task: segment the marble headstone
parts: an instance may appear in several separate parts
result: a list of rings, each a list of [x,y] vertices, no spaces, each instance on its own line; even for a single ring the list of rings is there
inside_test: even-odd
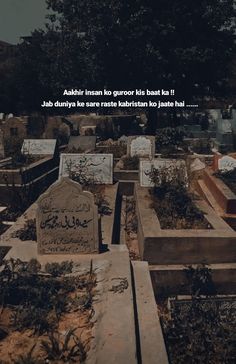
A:
[[[149,160],[141,159],[140,162],[139,171],[139,175],[140,185],[143,187],[153,187],[154,185],[151,180],[150,178],[150,174],[153,169],[166,170],[164,169],[168,170],[168,174],[170,179],[176,169],[178,170],[182,170],[183,181],[187,186],[188,184],[188,180],[187,169],[185,161],[183,160],[166,159],[156,158],[158,159]]]
[[[53,156],[55,152],[56,144],[57,143],[56,139],[25,139],[23,143],[22,148],[21,150],[22,154],[35,155],[46,155]]]
[[[37,202],[38,207],[36,217],[37,232],[38,254],[74,254],[99,253],[99,218],[97,206],[95,205],[94,196],[91,192],[83,191],[79,183],[73,181],[68,178],[63,178],[52,185],[45,193],[41,195]]]
[[[149,136],[143,135],[141,136],[132,136],[128,137],[127,150],[127,154],[132,157],[135,156],[143,157],[147,157],[151,158],[154,157],[155,153],[155,137],[153,136]]]
[[[235,159],[232,157],[228,156],[224,156],[218,160],[218,167],[220,171],[224,172],[228,172],[234,170],[236,167],[236,159]]]
[[[63,152],[60,156],[60,160],[59,177],[71,176],[71,172],[72,173],[92,182],[96,184],[113,184],[113,154],[71,154],[73,153],[63,154]]]

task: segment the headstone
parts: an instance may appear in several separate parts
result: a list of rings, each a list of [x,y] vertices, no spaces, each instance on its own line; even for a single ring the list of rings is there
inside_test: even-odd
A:
[[[55,152],[57,140],[55,139],[25,139],[23,143],[22,148],[21,150],[22,154],[34,155],[38,155],[53,156]]]
[[[127,152],[128,155],[132,157],[134,156],[147,157],[151,158],[154,157],[155,153],[155,137],[153,136],[148,136],[145,135],[141,136],[132,136],[128,137]]]
[[[38,208],[36,216],[37,234],[38,250],[39,254],[74,254],[99,253],[99,218],[97,206],[95,204],[94,197],[92,193],[83,190],[79,184],[67,178],[62,178],[52,185],[37,201]]]
[[[234,170],[236,167],[236,159],[235,159],[232,157],[228,156],[224,156],[218,160],[218,169],[223,172],[228,172]]]
[[[150,178],[150,174],[153,169],[165,170],[165,168],[168,172],[168,175],[171,181],[171,176],[172,176],[176,169],[181,171],[182,170],[181,174],[183,177],[183,181],[187,186],[188,184],[188,180],[186,164],[184,160],[165,159],[157,158],[158,159],[148,160],[140,160],[139,175],[140,185],[143,187],[153,187],[154,185],[151,180]]]
[[[5,157],[4,141],[4,137],[3,132],[4,131],[0,130],[0,159],[4,159]]]
[[[85,151],[89,150],[94,151],[96,146],[96,136],[71,136],[69,140],[68,147],[69,150],[73,150],[72,149],[81,151]]]
[[[113,184],[113,154],[75,154],[71,153],[65,154],[62,153],[60,156],[60,160],[59,177],[68,177],[72,174],[79,176],[82,180],[85,179],[85,180],[95,184]]]

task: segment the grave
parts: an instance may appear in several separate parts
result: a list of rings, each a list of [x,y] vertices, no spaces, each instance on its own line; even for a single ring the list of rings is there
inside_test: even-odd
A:
[[[72,174],[82,179],[82,180],[89,181],[95,184],[113,184],[113,154],[74,154],[70,153],[66,154],[62,153],[60,156],[60,160],[59,177],[68,177]]]
[[[155,137],[153,136],[148,136],[145,135],[141,136],[132,136],[128,137],[127,148],[127,154],[132,157],[134,156],[147,157],[151,158],[154,157],[155,153]]]
[[[153,184],[150,179],[150,174],[153,169],[157,169],[161,170],[164,169],[168,169],[168,173],[171,179],[171,175],[172,173],[176,168],[179,170],[183,170],[183,174],[184,182],[187,184],[188,179],[187,172],[186,164],[184,160],[164,159],[159,158],[150,160],[141,159],[140,161],[139,174],[140,186],[145,187],[153,187]]]
[[[55,152],[57,140],[55,139],[25,139],[22,146],[21,153],[27,155],[32,155],[53,156]]]
[[[64,177],[52,185],[37,201],[38,208],[36,214],[37,235],[38,249],[39,254],[81,254],[85,253],[90,254],[99,252],[100,235],[99,232],[99,218],[97,206],[95,204],[94,197],[92,193],[83,190],[79,183],[73,181],[68,178]]]
[[[12,247],[6,246],[0,246],[0,265],[1,263],[11,248]]]
[[[86,151],[91,150],[89,151],[94,151],[96,146],[96,136],[92,136],[94,135],[90,136],[71,136],[69,140],[68,147],[69,151],[72,150]]]

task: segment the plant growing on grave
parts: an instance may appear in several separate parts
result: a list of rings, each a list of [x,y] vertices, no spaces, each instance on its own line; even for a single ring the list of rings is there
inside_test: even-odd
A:
[[[158,152],[162,152],[164,148],[166,150],[167,150],[171,153],[175,152],[178,146],[182,145],[185,134],[181,129],[177,128],[171,128],[167,127],[169,128],[157,129],[156,136],[156,151]]]
[[[57,262],[51,263],[47,263],[45,266],[45,271],[54,277],[58,277],[63,275],[72,273],[73,267],[73,262],[71,261],[64,261],[61,263],[55,263]]]
[[[104,153],[113,154],[113,157],[116,158],[120,158],[126,154],[127,150],[127,149],[126,145],[121,143],[115,142],[114,143],[114,144],[107,145],[105,144],[103,145],[107,147],[105,148],[99,148],[99,145],[97,148],[97,152],[100,153]],[[104,144],[100,143],[101,146]]]
[[[15,232],[11,237],[18,238],[23,241],[29,241],[27,240],[33,241],[37,241],[36,226],[36,219],[29,219],[31,220],[27,220],[23,228]]]
[[[75,334],[77,328],[68,330],[64,337],[57,332],[53,331],[48,335],[48,340],[43,340],[41,344],[42,348],[47,355],[47,359],[51,361],[56,363],[60,361],[64,363],[73,363],[71,362],[81,363],[85,361],[86,357],[86,349],[89,343],[90,339],[83,342],[80,337]]]
[[[216,289],[214,283],[212,279],[212,271],[208,267],[203,264],[199,265],[195,268],[191,267],[193,266],[188,266],[184,271],[188,281],[192,298],[196,298],[201,296],[202,295],[208,296],[212,296],[216,294]]]
[[[211,272],[206,266],[202,265],[195,268],[189,267],[185,272],[187,276],[191,290],[191,299],[182,301],[177,299],[172,299],[169,303],[170,310],[168,315],[162,315],[161,320],[169,356],[170,362],[174,364],[185,363],[230,363],[235,361],[236,355],[234,344],[236,339],[235,326],[235,300],[224,297],[220,299],[214,296],[216,292],[212,281]],[[208,298],[203,298],[201,294],[206,294]]]
[[[175,166],[171,167],[157,168],[153,168],[148,175],[154,186],[152,190],[153,202],[152,206],[156,212],[162,228],[165,229],[174,228],[179,229],[183,228],[186,229],[200,226],[200,228],[210,228],[209,224],[205,221],[203,212],[196,207],[193,202],[194,196],[190,194],[186,186],[187,181],[186,179],[185,170]]]
[[[137,156],[132,156],[134,157],[128,156],[127,156],[122,159],[124,168],[122,169],[127,170],[138,170],[139,168],[139,157]]]

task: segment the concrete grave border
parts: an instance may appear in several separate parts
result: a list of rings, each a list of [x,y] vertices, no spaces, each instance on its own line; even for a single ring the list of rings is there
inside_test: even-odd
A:
[[[136,183],[134,192],[136,203],[136,211],[138,219],[138,238],[140,254],[143,260],[148,261],[151,265],[166,264],[194,264],[203,263],[207,264],[220,263],[232,263],[236,261],[236,232],[228,226],[224,220],[217,215],[212,208],[208,206],[206,202],[202,200],[195,203],[205,213],[205,217],[214,229],[208,230],[165,230],[160,228],[160,223],[154,210],[150,207],[152,202],[149,191]]]

